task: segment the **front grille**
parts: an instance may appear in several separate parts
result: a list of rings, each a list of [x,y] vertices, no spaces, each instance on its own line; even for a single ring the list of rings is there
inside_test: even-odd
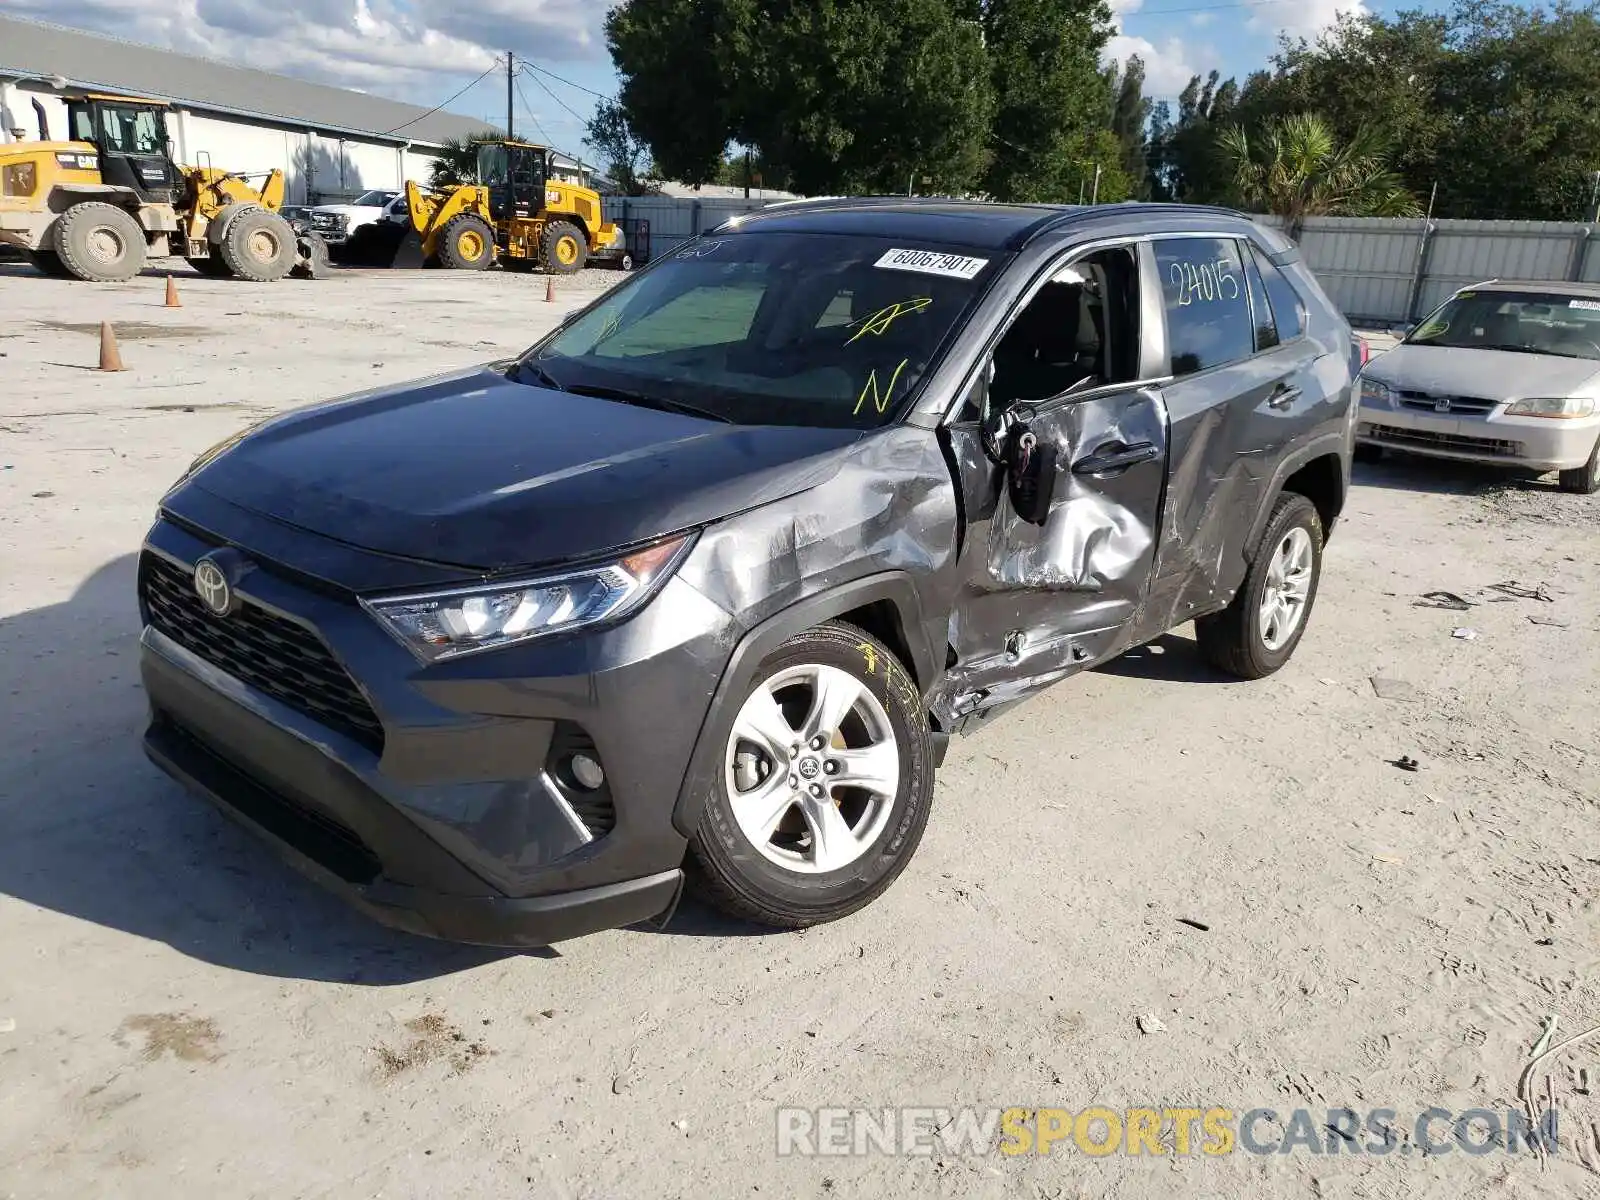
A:
[[[1412,410],[1439,413],[1438,403],[1448,401],[1449,408],[1445,411],[1451,415],[1481,416],[1493,411],[1502,401],[1472,397],[1440,395],[1414,391],[1400,391],[1401,406]]]
[[[148,551],[141,560],[140,590],[152,627],[217,668],[381,755],[384,742],[383,728],[369,702],[315,632],[243,599],[238,611],[226,617],[214,617],[199,600],[187,571]]]
[[[311,217],[311,225],[318,230],[334,230],[343,231],[347,223],[347,218],[340,214],[314,213]]]
[[[1419,449],[1429,448],[1484,455],[1513,458],[1522,456],[1523,448],[1521,443],[1502,439],[1487,439],[1369,424],[1363,424],[1358,431],[1361,437],[1399,447],[1413,446]]]

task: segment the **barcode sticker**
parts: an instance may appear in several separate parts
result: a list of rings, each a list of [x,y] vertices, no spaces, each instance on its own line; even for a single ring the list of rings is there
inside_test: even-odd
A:
[[[876,266],[882,269],[907,271],[961,279],[970,281],[988,265],[989,259],[922,250],[906,249],[891,249],[877,261]]]
[[[1569,302],[1569,308],[1590,311],[1600,311],[1600,301],[1574,299]]]

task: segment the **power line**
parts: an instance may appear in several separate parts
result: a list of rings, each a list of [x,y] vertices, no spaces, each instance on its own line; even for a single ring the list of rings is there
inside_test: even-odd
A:
[[[587,126],[588,120],[567,104],[549,88],[537,74],[533,74],[526,71],[526,64],[524,64],[524,73],[552,99],[582,125]]]
[[[521,62],[524,67],[541,73],[561,83],[602,100],[615,100],[614,96],[599,92],[570,80],[532,62],[524,57]]]
[[[548,145],[554,141],[539,121],[536,114],[529,103],[520,85],[520,80],[514,79],[516,94],[521,101],[528,116],[535,128]]]
[[[386,132],[390,134],[396,133],[415,124],[439,111],[463,95],[474,87],[490,74],[499,69],[501,64],[498,56],[494,63],[475,79],[446,100],[407,122]]]

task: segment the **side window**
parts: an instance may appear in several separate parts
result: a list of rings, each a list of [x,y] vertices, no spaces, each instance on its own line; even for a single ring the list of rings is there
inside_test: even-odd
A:
[[[1153,244],[1162,280],[1172,374],[1180,377],[1246,359],[1255,352],[1255,332],[1238,243],[1230,238],[1160,239]]]
[[[1305,308],[1303,300],[1289,279],[1266,257],[1252,245],[1250,251],[1253,260],[1262,277],[1281,342],[1295,341],[1305,333]]]
[[[1247,251],[1245,255],[1245,268],[1255,332],[1255,348],[1258,353],[1278,346],[1280,341],[1274,317],[1255,256]]]
[[[1137,262],[1131,250],[1119,248],[1097,252],[1062,269],[1038,291],[1004,334],[992,357],[994,373],[988,396],[991,409],[1002,409],[1020,401],[1035,402],[1073,392],[1139,378],[1140,343]]]

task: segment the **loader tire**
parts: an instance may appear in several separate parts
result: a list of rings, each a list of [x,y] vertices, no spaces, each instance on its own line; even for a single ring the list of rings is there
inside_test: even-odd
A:
[[[28,257],[33,266],[43,274],[55,278],[70,279],[75,277],[54,250],[40,249],[29,252]]]
[[[287,276],[296,263],[296,237],[291,226],[280,216],[266,209],[252,208],[235,216],[229,224],[220,244],[217,248],[223,261],[235,276],[255,282],[274,282]]]
[[[198,272],[203,275],[214,278],[231,278],[232,272],[219,253],[204,257],[188,258],[188,263]]]
[[[554,221],[546,225],[541,240],[541,257],[544,268],[549,273],[565,275],[574,274],[582,270],[586,262],[588,249],[586,240],[582,232],[572,223],[564,221]]]
[[[447,269],[462,270],[481,270],[490,266],[494,256],[494,231],[484,220],[470,213],[463,213],[456,216],[446,223],[441,232],[437,254],[440,264]]]
[[[145,265],[147,246],[144,232],[131,215],[115,205],[96,201],[84,201],[69,207],[55,224],[52,250],[72,276],[85,281],[106,283],[127,281],[138,275]]]

